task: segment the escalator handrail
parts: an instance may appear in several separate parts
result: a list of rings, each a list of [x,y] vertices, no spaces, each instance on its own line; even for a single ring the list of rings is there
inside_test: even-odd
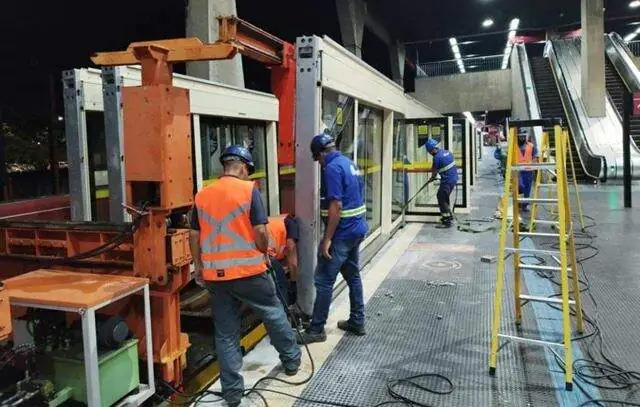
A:
[[[568,84],[561,67],[557,59],[557,55],[552,41],[548,41],[544,51],[548,56],[556,82],[561,100],[566,114],[568,123],[577,151],[580,162],[586,175],[597,180],[601,178],[606,182],[607,174],[607,165],[605,156],[595,154],[589,146],[585,135],[585,131],[580,120],[577,116],[577,109],[568,91]]]
[[[627,89],[633,93],[640,91],[640,69],[634,64],[632,53],[624,42],[625,41],[616,32],[605,35],[605,50],[614,67]]]

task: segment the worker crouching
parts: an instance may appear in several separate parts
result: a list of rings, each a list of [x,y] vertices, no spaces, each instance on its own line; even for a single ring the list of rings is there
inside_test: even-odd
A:
[[[222,154],[220,160],[224,168],[224,173],[215,183],[197,193],[191,221],[191,250],[194,261],[196,282],[210,291],[215,333],[215,346],[221,371],[220,376],[223,397],[230,406],[238,406],[244,393],[244,381],[239,372],[242,365],[242,354],[240,344],[240,332],[241,322],[239,312],[241,302],[247,304],[264,322],[272,344],[278,352],[286,374],[293,375],[299,370],[301,353],[283,307],[277,296],[275,284],[268,274],[265,254],[268,249],[267,214],[259,191],[248,177],[255,169],[251,155],[246,148],[239,146],[230,146]]]
[[[283,263],[286,263],[291,279],[294,281],[297,275],[298,265],[297,243],[299,238],[299,229],[296,219],[291,215],[287,214],[283,214],[275,217],[269,217],[268,229],[269,237],[269,248],[268,252],[272,269],[275,274],[279,292],[282,297],[283,302],[288,306],[291,302],[290,295],[290,279],[287,279]]]
[[[431,171],[431,176],[427,183],[434,182],[438,175],[440,176],[440,184],[437,193],[437,199],[441,215],[441,225],[436,227],[445,228],[450,228],[453,224],[453,214],[450,201],[450,196],[456,187],[458,180],[457,168],[453,154],[447,150],[438,148],[438,141],[430,138],[425,144],[425,148],[433,157],[433,163]]]
[[[335,142],[332,137],[326,134],[321,134],[314,137],[311,144],[311,151],[314,160],[319,162],[322,168],[321,193],[321,215],[325,224],[325,231],[319,248],[317,268],[315,274],[316,297],[310,325],[298,340],[303,343],[322,342],[326,340],[325,328],[337,276],[340,272],[349,288],[350,308],[349,320],[338,321],[338,328],[359,335],[365,335],[365,325],[363,289],[359,265],[359,257],[360,245],[368,230],[366,219],[366,207],[364,201],[364,184],[356,165],[349,159],[336,150]]]

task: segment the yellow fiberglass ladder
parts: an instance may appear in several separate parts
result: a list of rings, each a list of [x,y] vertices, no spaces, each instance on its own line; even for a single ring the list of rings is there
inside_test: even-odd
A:
[[[490,357],[490,374],[495,376],[498,352],[508,343],[512,342],[549,347],[557,355],[553,348],[564,350],[565,383],[567,390],[572,390],[573,382],[573,365],[571,334],[572,328],[570,306],[575,306],[576,328],[579,333],[583,333],[584,327],[580,297],[572,222],[566,168],[567,133],[561,128],[561,119],[542,119],[541,120],[513,121],[509,123],[508,154],[503,201],[507,202],[510,195],[513,201],[513,247],[505,247],[510,225],[506,216],[502,217],[499,238],[496,291],[494,297]],[[515,323],[518,328],[521,323],[522,307],[531,301],[552,304],[561,308],[563,337],[562,342],[553,342],[521,336],[509,335],[501,333],[501,318],[502,296],[505,283],[505,260],[508,253],[512,254],[513,262],[514,280]],[[526,127],[541,126],[553,128],[556,149],[555,154],[549,154],[548,160],[540,163],[519,163],[516,128],[511,126]],[[561,298],[555,298],[551,292],[548,296],[538,296],[523,294],[521,288],[521,272],[551,272],[560,274]],[[545,171],[553,173],[553,177],[548,177],[549,182],[555,185],[556,196],[546,198],[519,198],[519,171]],[[518,226],[520,222],[519,204],[528,203],[548,206],[557,210],[557,220],[536,220],[536,225],[548,225],[555,228],[551,233],[535,231],[522,232]],[[548,250],[524,248],[520,246],[521,238],[546,238],[553,237],[558,239],[558,250]],[[537,265],[523,263],[521,257],[530,255],[552,257],[557,266]],[[570,297],[569,272],[572,277],[572,297]],[[548,153],[554,151],[547,148]]]
[[[540,195],[541,189],[545,191],[548,198],[552,197],[553,189],[557,186],[552,181],[555,174],[553,171],[538,171],[536,177],[535,184],[533,190],[533,197],[534,201],[531,206],[531,213],[529,227],[529,232],[533,232],[536,224],[536,217],[538,213],[538,205],[535,201]],[[563,138],[565,141],[565,163],[571,165],[571,178],[574,189],[578,213],[578,217],[582,232],[585,232],[584,218],[580,198],[572,152],[569,140],[570,135],[566,129],[563,129]],[[551,153],[555,150],[550,147],[549,138],[549,134],[545,131],[542,135],[540,154],[539,155],[541,163],[551,163],[553,162]],[[552,209],[548,212],[557,219],[557,213]],[[570,202],[570,193],[567,196],[567,202]],[[566,160],[568,153],[568,163]]]

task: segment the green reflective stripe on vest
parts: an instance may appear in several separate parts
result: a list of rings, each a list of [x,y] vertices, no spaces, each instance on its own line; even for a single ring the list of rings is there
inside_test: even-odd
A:
[[[341,211],[341,217],[343,218],[359,216],[366,213],[366,205],[360,205],[362,206],[355,208]]]
[[[203,265],[204,269],[212,269],[221,270],[233,267],[242,266],[248,266],[259,265],[264,264],[264,255],[257,255],[259,256],[245,257],[235,258],[231,259],[217,260],[207,260],[203,261]]]
[[[454,167],[455,165],[455,161],[452,162],[446,166],[438,170],[438,173],[442,173]]]
[[[366,213],[367,207],[366,209],[366,205],[362,205],[362,206],[355,208],[341,211],[341,218],[345,218],[359,216]],[[326,217],[328,216],[328,210],[321,210],[320,212],[321,216]]]

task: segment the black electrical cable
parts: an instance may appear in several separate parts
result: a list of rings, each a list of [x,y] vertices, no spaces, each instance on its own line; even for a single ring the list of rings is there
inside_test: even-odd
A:
[[[373,407],[379,407],[392,404],[400,404],[419,407],[431,407],[430,405],[419,402],[404,395],[397,388],[401,386],[409,386],[425,392],[440,395],[451,394],[454,390],[454,386],[451,380],[443,375],[435,373],[425,373],[397,379],[391,379],[387,381],[387,394],[395,400],[381,402]],[[308,377],[301,381],[293,381],[271,376],[266,376],[260,379],[250,388],[242,392],[243,398],[255,393],[261,399],[266,407],[270,406],[262,393],[271,393],[281,395],[309,403],[339,407],[365,407],[361,405],[320,400],[295,395],[281,391],[259,387],[258,386],[268,381],[274,381],[294,386],[306,384],[312,379],[315,373],[315,362],[306,342],[304,346],[311,364],[311,371]],[[211,403],[220,403],[224,401],[222,393],[206,389],[192,394],[183,393],[166,382],[160,381],[160,383],[187,401],[170,401],[175,405],[197,405],[202,402]],[[297,335],[301,337],[301,328],[296,318],[292,315],[285,302],[274,275],[270,271],[276,290],[277,295],[283,305],[285,311],[294,324]],[[433,378],[443,381],[443,389],[431,388],[416,381],[425,378]],[[215,400],[204,399],[208,396],[216,396]]]
[[[640,372],[625,369],[613,361],[605,352],[603,333],[597,324],[598,304],[590,289],[589,281],[583,263],[596,257],[600,252],[599,248],[593,243],[597,236],[587,230],[597,226],[594,218],[585,215],[584,218],[588,219],[593,223],[585,225],[581,232],[574,231],[574,239],[583,239],[587,242],[575,243],[576,251],[594,250],[589,256],[575,258],[580,269],[578,280],[581,285],[579,291],[587,293],[593,304],[597,316],[592,318],[582,309],[583,319],[592,328],[591,332],[572,338],[572,341],[580,341],[590,339],[586,347],[587,358],[575,359],[572,366],[577,380],[573,380],[577,386],[590,400],[581,404],[579,407],[593,405],[604,406],[605,403],[627,406],[640,406],[640,404],[623,400],[605,399],[592,399],[590,393],[580,384],[588,384],[599,389],[614,390],[627,390],[640,384]],[[546,278],[557,286],[561,285],[552,274],[538,273],[541,277]],[[565,367],[564,362],[558,355],[554,353],[556,361],[564,371]],[[561,311],[559,307],[553,304],[546,304],[552,308]],[[559,243],[553,243],[550,247],[557,249]],[[572,307],[570,313],[576,315],[576,310]],[[561,294],[555,294],[549,297],[557,297]],[[597,342],[597,349],[593,348]],[[597,360],[604,360],[604,363]]]

